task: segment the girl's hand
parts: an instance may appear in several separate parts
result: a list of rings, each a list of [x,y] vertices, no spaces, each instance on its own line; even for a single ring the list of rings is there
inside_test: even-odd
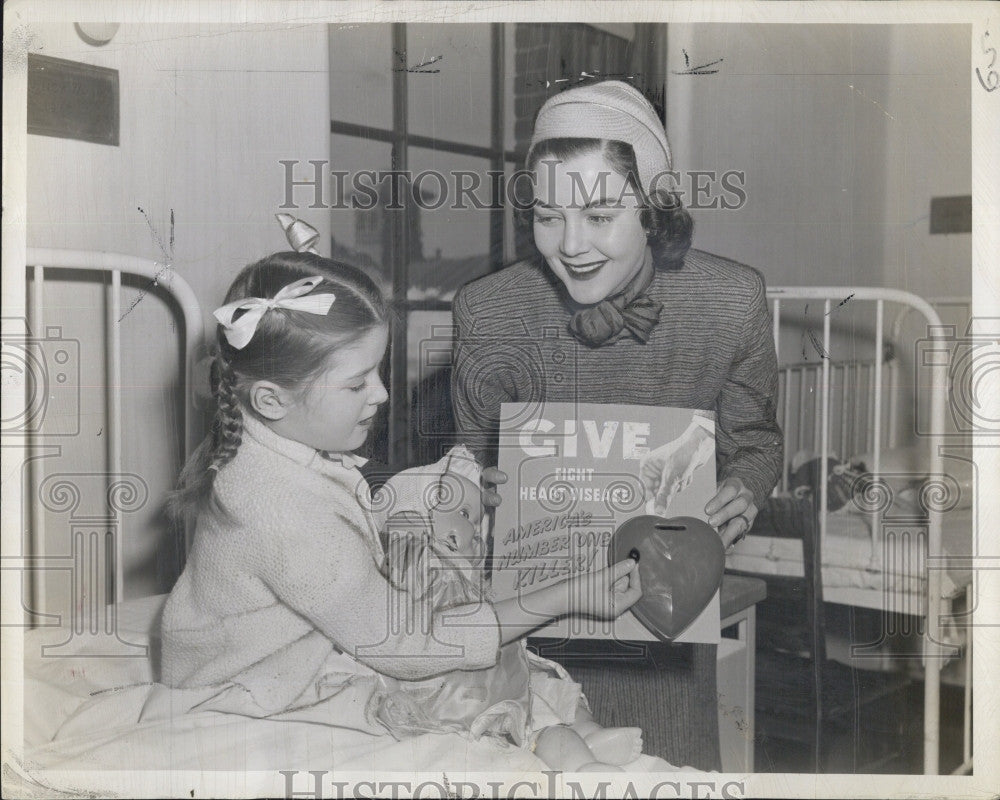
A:
[[[709,501],[705,508],[709,524],[719,528],[719,534],[727,551],[744,538],[749,531],[759,511],[754,502],[752,493],[739,478],[730,477],[720,483],[717,494]]]
[[[613,565],[594,572],[580,574],[572,577],[566,583],[566,588],[569,593],[569,611],[572,615],[592,617],[598,619],[615,619],[631,607],[642,595],[637,561],[628,558]]]
[[[636,561],[627,559],[612,566],[590,573],[579,574],[561,581],[548,584],[527,594],[493,603],[501,631],[501,642],[505,644],[523,637],[552,621],[568,615],[587,616],[602,619],[614,619],[633,605],[642,596]]]
[[[494,467],[486,467],[482,473],[482,502],[485,509],[495,508],[500,505],[501,501],[500,495],[491,487],[494,485],[507,483],[508,477],[505,473]]]

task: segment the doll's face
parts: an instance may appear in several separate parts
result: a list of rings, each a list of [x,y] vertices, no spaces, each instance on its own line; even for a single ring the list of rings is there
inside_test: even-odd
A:
[[[450,473],[446,477],[447,485],[451,492],[440,504],[430,511],[434,538],[447,549],[468,558],[473,564],[477,564],[483,557],[483,545],[480,535],[480,525],[483,514],[483,508],[480,487],[463,477]]]

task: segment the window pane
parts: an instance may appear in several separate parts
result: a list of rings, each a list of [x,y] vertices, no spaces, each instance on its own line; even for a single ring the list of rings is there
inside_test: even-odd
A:
[[[491,41],[489,24],[408,24],[406,28],[407,46],[405,60],[397,54],[393,68],[407,68],[409,132],[447,140],[489,146],[491,138]]]
[[[376,173],[390,170],[392,145],[367,139],[334,134],[331,138],[330,170],[348,172],[342,180],[330,178],[328,185],[324,190],[325,201],[331,206],[331,256],[364,269],[379,280],[386,292],[391,292],[390,220],[393,213],[402,213],[384,210],[388,202],[388,180],[376,186],[377,175],[372,177],[361,173],[368,171]],[[326,247],[320,246],[319,251],[324,253]]]
[[[515,136],[517,118],[515,96],[518,86],[523,87],[532,77],[525,74],[523,68],[523,64],[519,65],[515,40],[516,24],[503,24],[504,72],[502,79],[504,108],[503,117],[503,148],[508,151],[517,149],[517,143]]]
[[[490,211],[487,206],[490,202],[489,162],[485,159],[422,148],[411,147],[408,151],[408,168],[413,177],[413,191],[420,194],[419,202],[412,203],[413,212],[410,224],[409,299],[451,299],[458,287],[490,270]],[[477,178],[480,182],[479,189],[458,200],[459,181],[470,187]]]
[[[503,235],[503,258],[504,264],[510,264],[520,256],[533,251],[533,246],[523,245],[518,246],[518,241],[525,239],[525,224],[521,221],[524,215],[516,212],[513,204],[505,201],[504,208]],[[515,168],[508,162],[505,166],[505,180],[509,180]]]
[[[452,316],[450,311],[418,311],[407,314],[408,353],[407,362],[408,386],[411,405],[411,434],[409,463],[429,463],[438,459],[452,442],[454,427],[450,395],[452,329]]]
[[[332,120],[388,129],[392,128],[392,65],[391,25],[387,24],[346,25],[329,25],[330,81],[330,112]]]

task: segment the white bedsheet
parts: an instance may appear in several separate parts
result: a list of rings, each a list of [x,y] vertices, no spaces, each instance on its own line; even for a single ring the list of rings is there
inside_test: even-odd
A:
[[[917,532],[926,530],[926,525],[918,522],[905,524],[886,519],[880,528],[893,531],[890,548],[883,533],[873,540],[871,533],[871,517],[846,508],[827,515],[827,528],[822,547],[823,559],[822,575],[824,588],[852,588],[922,595],[925,591],[925,537],[918,537]],[[757,574],[801,577],[803,573],[802,542],[796,539],[752,535],[748,537],[727,558],[727,568]],[[946,556],[969,556],[975,553],[973,530],[973,509],[957,508],[942,515],[942,554]],[[938,563],[943,566],[942,597],[949,597],[972,580],[968,563]]]
[[[60,788],[45,776],[53,770],[74,776],[74,792],[87,791],[79,776],[93,773],[96,787],[108,784],[104,771],[125,770],[232,771],[325,770],[339,774],[400,772],[460,775],[471,773],[516,773],[537,775],[547,767],[529,751],[488,737],[475,741],[458,734],[430,734],[398,742],[388,735],[376,736],[314,722],[258,719],[218,712],[173,713],[173,693],[154,680],[159,615],[164,596],[121,604],[117,632],[122,640],[147,647],[152,657],[94,657],[100,641],[89,635],[70,636],[65,628],[40,628],[25,635],[24,706],[24,771],[37,786]],[[678,771],[662,759],[644,755],[624,768],[635,773]],[[43,646],[65,643],[56,657],[43,655]]]

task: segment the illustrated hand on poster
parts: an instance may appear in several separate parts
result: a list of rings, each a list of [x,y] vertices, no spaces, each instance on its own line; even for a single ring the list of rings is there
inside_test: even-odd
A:
[[[690,484],[694,473],[714,457],[714,427],[710,418],[695,413],[690,424],[681,436],[651,451],[644,456],[640,464],[639,476],[646,490],[646,513],[665,516],[674,497],[685,490]]]

